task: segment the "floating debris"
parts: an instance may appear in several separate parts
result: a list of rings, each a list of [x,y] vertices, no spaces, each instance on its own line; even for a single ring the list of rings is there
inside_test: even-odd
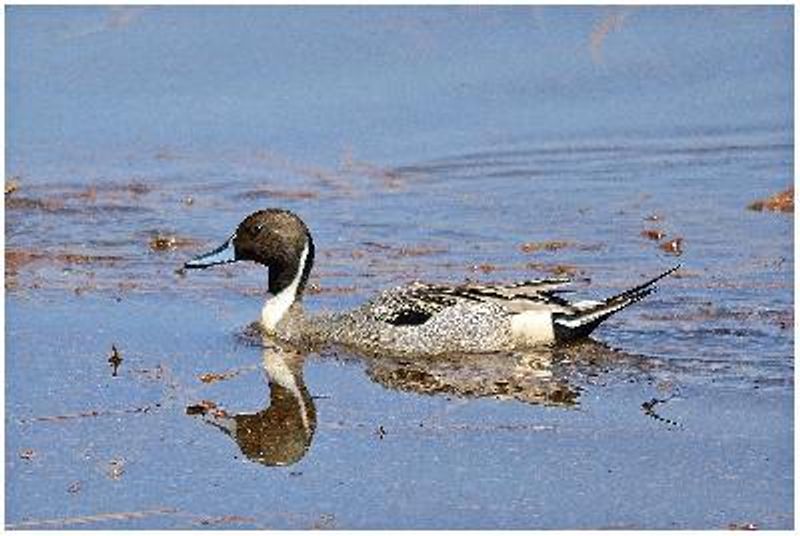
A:
[[[200,381],[204,383],[212,383],[230,378],[233,375],[222,373],[204,373],[199,376]]]
[[[656,229],[646,229],[641,232],[641,236],[654,241],[659,241],[667,235],[663,231]]]
[[[323,287],[318,283],[310,283],[307,287],[305,292],[310,295],[323,294],[335,294],[339,295],[344,294],[351,294],[358,291],[358,286],[327,286]]]
[[[112,349],[108,362],[112,368],[112,376],[115,377],[118,375],[118,369],[123,361],[121,354],[118,350],[115,345],[112,344]]]
[[[257,370],[259,366],[253,365],[241,367],[218,373],[210,372],[201,374],[199,377],[200,381],[204,383],[212,383],[233,378],[243,373]]]
[[[54,261],[66,264],[75,264],[82,265],[100,263],[105,263],[112,265],[124,259],[120,256],[110,255],[92,255],[68,253],[53,254],[51,257]]]
[[[382,425],[379,425],[377,432],[378,438],[382,440],[386,435],[386,431]]]
[[[577,267],[572,265],[564,264],[531,263],[530,263],[525,266],[529,269],[548,273],[560,277],[562,276],[573,277],[584,273],[584,271]]]
[[[137,181],[133,181],[123,186],[119,189],[128,192],[135,195],[142,195],[150,193],[154,189],[150,185]]]
[[[28,448],[23,450],[19,453],[20,458],[29,461],[34,459],[37,455],[37,453],[32,449]]]
[[[487,263],[478,265],[474,265],[471,267],[471,271],[476,272],[480,271],[485,274],[487,274],[498,270],[497,266]]]
[[[97,198],[97,186],[89,186],[83,191],[76,194],[75,197],[79,199],[83,199],[87,200],[91,202],[95,202]]]
[[[754,523],[731,523],[727,526],[729,530],[746,530],[753,531],[758,530],[758,526]]]
[[[792,186],[786,190],[778,193],[768,198],[756,201],[747,206],[748,210],[760,211],[783,212],[793,212],[794,208],[794,204],[793,200],[794,194],[794,187]]]
[[[9,195],[18,190],[20,186],[19,177],[13,177],[5,182],[5,195]]]
[[[320,196],[318,193],[306,190],[282,190],[263,188],[248,191],[241,194],[237,197],[244,199],[259,199],[264,198],[288,200],[304,200],[315,199]]]
[[[5,254],[5,267],[6,275],[12,275],[17,273],[20,268],[41,258],[40,254],[24,250],[12,250],[6,249]]]
[[[202,519],[199,523],[204,526],[223,524],[232,524],[253,523],[257,522],[255,518],[236,515],[225,515],[223,516],[207,518]]]
[[[683,238],[678,237],[670,241],[663,243],[659,246],[662,250],[666,252],[674,255],[679,256],[683,253]]]
[[[6,524],[5,529],[36,529],[56,527],[60,528],[64,526],[78,524],[88,524],[111,521],[126,521],[136,519],[141,519],[156,515],[174,514],[178,511],[173,508],[160,508],[156,509],[135,512],[120,512],[106,513],[84,516],[51,519],[35,520],[28,520],[15,524]]]
[[[161,407],[161,403],[153,403],[155,404],[126,409],[112,410],[89,410],[71,414],[39,416],[28,418],[20,419],[17,421],[21,423],[36,422],[57,422],[66,420],[90,417],[96,417],[120,415],[144,413],[148,413],[152,409]]]
[[[386,253],[385,254],[392,258],[420,257],[443,254],[449,251],[447,247],[431,244],[412,244],[396,246],[388,245],[372,241],[365,241],[360,243],[369,250],[378,250]],[[355,249],[349,253],[354,258],[363,258],[367,253],[363,250]],[[325,253],[330,256],[339,255],[333,251]]]
[[[658,221],[662,221],[664,220],[664,216],[660,214],[656,213],[653,213],[644,218],[647,221],[654,221],[652,222]]]
[[[203,400],[199,403],[190,405],[186,407],[186,415],[202,415],[204,416],[209,414],[214,417],[221,418],[227,417],[228,413],[214,402],[209,400]]]
[[[391,245],[383,244],[377,242],[371,241],[363,241],[362,244],[363,245],[369,248],[381,250],[389,250],[393,249]]]
[[[555,251],[572,246],[571,242],[556,240],[557,241],[533,242],[528,242],[521,245],[520,250],[525,253],[532,253],[540,251]]]
[[[108,266],[112,266],[122,260],[122,257],[113,255],[91,255],[71,253],[60,253],[22,249],[7,249],[5,252],[6,270],[6,274],[12,275],[17,273],[21,267],[27,266],[27,265],[46,261],[52,264],[69,266],[74,265],[83,265],[102,264]]]
[[[175,248],[175,238],[167,236],[157,236],[150,239],[149,244],[151,250],[156,251],[161,251],[170,250]]]
[[[67,492],[71,494],[79,493],[82,488],[82,482],[78,480],[71,483],[67,488]]]
[[[126,461],[122,458],[114,458],[107,464],[106,474],[110,479],[114,480],[118,480],[122,477],[125,472],[124,466]]]
[[[61,200],[55,199],[40,199],[12,196],[8,196],[5,200],[5,205],[8,210],[39,210],[45,212],[56,212],[65,211],[65,205]]]
[[[665,399],[660,399],[654,398],[641,404],[641,407],[646,415],[656,420],[672,426],[678,427],[682,426],[678,422],[661,416],[654,409],[656,405],[665,403],[671,399],[672,397]]]
[[[170,251],[185,248],[195,247],[198,245],[198,241],[189,238],[185,238],[170,234],[157,233],[149,239],[149,246],[152,251],[157,252]]]
[[[319,517],[313,524],[311,527],[311,530],[318,530],[331,529],[335,528],[336,519],[334,513],[322,513]]]
[[[204,415],[211,409],[215,408],[216,404],[211,401],[204,400],[199,403],[187,406],[185,411],[187,415],[195,415],[200,414]]]
[[[402,246],[391,255],[397,257],[417,257],[447,253],[449,249],[435,246],[420,245],[416,246]]]

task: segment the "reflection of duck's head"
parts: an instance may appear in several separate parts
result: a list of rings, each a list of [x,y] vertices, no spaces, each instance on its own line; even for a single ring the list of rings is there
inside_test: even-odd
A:
[[[302,378],[302,360],[301,356],[271,347],[264,350],[263,360],[266,371],[269,377],[270,403],[267,408],[255,413],[244,413],[223,417],[206,417],[211,423],[222,429],[234,439],[245,456],[251,460],[269,466],[284,466],[293,464],[300,460],[309,449],[316,427],[316,414],[315,407]]]
[[[316,424],[314,407],[308,396],[298,398],[293,392],[274,382],[270,382],[270,407],[255,414],[239,414],[234,417],[236,425],[234,438],[245,456],[254,461],[272,466],[281,466],[294,464],[302,458],[309,448]]]

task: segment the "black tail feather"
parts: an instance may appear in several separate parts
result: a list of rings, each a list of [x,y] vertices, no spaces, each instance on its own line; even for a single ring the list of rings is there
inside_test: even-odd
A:
[[[639,285],[607,299],[604,302],[608,302],[623,298],[637,293],[650,287],[655,283],[676,271],[681,267],[681,263],[655,277]]]
[[[554,319],[554,327],[556,339],[560,341],[568,341],[587,336],[608,317],[636,302],[640,301],[658,289],[652,285],[676,271],[680,266],[680,264],[645,282],[591,306],[578,309],[573,312],[562,314]]]

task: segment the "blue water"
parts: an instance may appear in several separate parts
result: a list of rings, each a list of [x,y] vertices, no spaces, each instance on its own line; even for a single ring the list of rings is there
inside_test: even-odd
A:
[[[747,8],[552,8],[531,6],[500,8],[330,8],[87,8],[9,7],[7,11],[7,133],[10,170],[85,153],[105,155],[165,147],[203,152],[260,147],[306,161],[334,163],[343,150],[353,150],[358,157],[393,162],[444,154],[454,149],[491,146],[521,140],[550,141],[581,136],[597,139],[762,128],[792,130],[793,17],[791,7]],[[622,20],[603,34],[603,20]]]
[[[19,185],[6,199],[6,526],[13,528],[714,528],[747,525],[785,529],[793,527],[794,215],[748,211],[749,203],[793,184],[793,7],[313,7],[10,7],[6,8],[6,177]],[[682,262],[683,268],[646,301],[611,319],[595,333],[596,344],[555,354],[417,363],[326,353],[302,357],[298,382],[310,392],[316,425],[303,458],[285,468],[250,460],[232,437],[185,409],[209,399],[234,415],[279,408],[262,366],[263,352],[240,335],[257,315],[266,290],[263,269],[245,263],[200,273],[175,272],[185,259],[225,240],[243,215],[266,206],[288,207],[302,216],[314,234],[317,257],[305,306],[314,311],[351,308],[382,288],[416,279],[509,281],[568,272],[581,296],[599,299]],[[651,228],[684,241],[681,256],[671,255],[640,234]],[[307,438],[286,419],[276,428],[287,442]],[[565,241],[564,249],[526,253],[525,243]],[[119,377],[112,377],[107,360],[113,343],[123,354]],[[185,240],[166,252],[150,246],[159,234]],[[228,379],[205,384],[207,373],[232,373]],[[656,398],[655,416],[641,407]]]

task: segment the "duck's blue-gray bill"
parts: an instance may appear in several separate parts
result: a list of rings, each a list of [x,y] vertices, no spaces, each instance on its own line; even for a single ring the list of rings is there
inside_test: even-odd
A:
[[[201,255],[185,263],[183,268],[190,269],[199,269],[221,264],[231,263],[236,261],[234,241],[234,236],[233,236],[219,247],[212,251]]]

